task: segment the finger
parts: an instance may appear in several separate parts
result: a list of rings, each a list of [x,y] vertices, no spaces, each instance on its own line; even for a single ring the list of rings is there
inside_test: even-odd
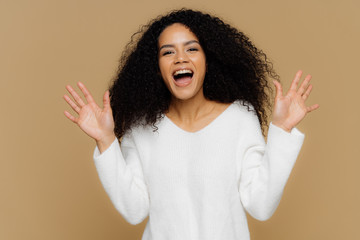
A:
[[[306,100],[310,94],[312,90],[313,86],[310,84],[307,89],[306,91],[302,96],[303,99]]]
[[[81,109],[71,100],[71,98],[66,95],[64,95],[64,98],[66,102],[70,105],[75,112],[79,113]]]
[[[88,103],[94,102],[94,100],[92,96],[88,90],[83,83],[79,82],[77,83],[79,84],[77,84],[79,88],[80,88],[84,95]]]
[[[315,110],[319,108],[319,104],[315,104],[309,107],[307,107],[307,112],[310,112]]]
[[[68,112],[66,111],[64,111],[65,116],[72,121],[72,122],[77,123],[77,119]]]
[[[273,81],[273,82],[276,88],[276,98],[278,98],[282,97],[283,92],[282,87],[282,85],[276,80]]]
[[[303,95],[306,90],[311,79],[311,75],[307,75],[303,82],[301,84],[298,90],[298,94]]]
[[[111,109],[110,104],[109,90],[107,90],[104,95],[103,100],[104,111],[105,110],[107,110]]]
[[[81,98],[70,85],[67,85],[66,88],[73,97],[77,103],[80,107],[83,107],[85,104]]]
[[[296,90],[301,77],[302,73],[302,72],[300,69],[296,74],[294,80],[293,79],[290,89],[291,90],[297,91]]]

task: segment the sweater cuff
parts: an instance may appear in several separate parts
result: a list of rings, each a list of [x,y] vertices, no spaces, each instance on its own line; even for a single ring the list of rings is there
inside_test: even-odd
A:
[[[119,142],[117,138],[115,138],[115,139],[112,143],[104,152],[100,153],[100,152],[97,146],[95,148],[93,155],[94,160],[97,161],[102,160],[100,159],[106,158],[107,155],[111,154],[116,148],[120,148],[120,146]]]
[[[304,138],[304,134],[301,132],[295,127],[290,131],[290,133],[275,125],[270,122],[269,131],[270,132],[271,130],[277,132],[277,134],[285,135],[289,135],[296,136]]]
[[[276,152],[280,152],[285,155],[283,156],[288,156],[288,160],[293,159],[292,161],[295,161],[298,154],[299,153],[303,143],[305,136],[305,135],[296,128],[293,128],[290,133],[286,131],[281,128],[276,126],[271,123],[270,122],[267,140],[267,144]],[[295,158],[293,157],[291,156],[295,156]]]

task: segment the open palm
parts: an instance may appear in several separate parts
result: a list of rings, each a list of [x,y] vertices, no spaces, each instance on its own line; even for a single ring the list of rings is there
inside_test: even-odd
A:
[[[72,108],[78,115],[78,117],[75,117],[66,111],[64,113],[68,119],[75,123],[88,135],[97,141],[102,141],[106,139],[110,139],[114,140],[114,124],[111,107],[110,106],[109,92],[107,90],[103,99],[104,108],[102,109],[96,104],[92,97],[90,93],[85,86],[85,85],[80,82],[79,81],[78,86],[84,95],[87,101],[87,104],[82,99],[70,85],[66,86],[66,88],[74,99],[75,103],[68,95],[63,95],[65,100]]]
[[[306,115],[308,113],[318,108],[319,107],[318,103],[308,107],[304,104],[309,95],[312,89],[312,85],[309,83],[311,79],[311,75],[307,75],[303,82],[301,84],[299,88],[297,88],[303,71],[298,71],[293,81],[289,90],[285,96],[283,96],[282,86],[279,82],[275,80],[274,82],[276,89],[275,105],[274,106],[272,122],[273,124],[282,128],[286,131],[290,132],[292,128],[296,126]]]

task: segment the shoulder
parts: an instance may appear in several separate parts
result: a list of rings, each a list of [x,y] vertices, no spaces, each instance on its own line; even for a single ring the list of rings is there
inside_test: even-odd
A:
[[[238,130],[238,134],[242,136],[246,136],[247,140],[248,139],[252,137],[258,138],[262,138],[261,124],[260,123],[255,110],[253,106],[249,103],[240,100],[236,100],[232,105],[231,108],[231,112],[229,115]]]
[[[126,131],[121,140],[121,142],[125,143],[130,141],[137,145],[143,143],[144,141],[147,142],[151,141],[151,140],[159,134],[159,132],[163,127],[163,122],[164,118],[162,118],[156,122],[155,125],[150,124],[146,124],[146,122],[144,121],[139,122],[131,127],[130,129]]]
[[[237,115],[240,121],[260,122],[259,121],[256,112],[254,108],[251,104],[244,101],[238,100],[236,100],[232,105],[232,110],[233,114]]]
[[[262,134],[261,126],[255,110],[253,106],[249,103],[244,102],[237,99],[233,104],[232,108],[233,116],[235,120],[236,128],[236,134],[238,135],[238,139],[237,148],[239,152],[244,151],[249,148],[255,146],[259,147],[263,147],[265,143],[264,138]]]

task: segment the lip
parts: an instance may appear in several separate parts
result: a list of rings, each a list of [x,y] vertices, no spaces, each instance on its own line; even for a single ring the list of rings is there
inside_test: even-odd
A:
[[[193,70],[190,68],[182,67],[184,68],[178,68],[176,69],[172,72],[172,76],[174,76],[175,72],[181,70],[189,70],[193,72],[194,75],[194,70]]]
[[[173,80],[174,84],[178,87],[185,87],[191,84],[193,80],[193,78],[192,78],[188,81],[184,83],[180,83],[178,82],[173,78]]]
[[[195,73],[193,72],[195,71],[190,68],[182,67],[184,68],[179,68],[173,71],[172,76],[173,81],[176,86],[179,87],[185,87],[191,84],[193,80],[193,78]],[[178,70],[188,70],[192,71],[193,75],[190,80],[191,81],[188,81],[184,83],[180,83],[175,80],[174,75],[176,71],[180,71]]]

